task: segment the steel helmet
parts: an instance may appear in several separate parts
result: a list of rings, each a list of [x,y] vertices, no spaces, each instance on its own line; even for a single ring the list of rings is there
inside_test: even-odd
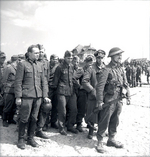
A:
[[[41,108],[42,106],[42,111],[46,113],[49,113],[52,108],[52,106],[51,102],[43,102]]]
[[[112,48],[109,52],[108,58],[109,57],[110,57],[120,53],[123,53],[124,51],[117,47]]]

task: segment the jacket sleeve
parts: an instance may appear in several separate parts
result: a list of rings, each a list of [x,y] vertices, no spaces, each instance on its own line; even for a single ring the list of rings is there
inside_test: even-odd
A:
[[[22,83],[24,76],[24,66],[23,62],[19,62],[17,66],[16,77],[15,76],[14,88],[15,98],[21,98],[22,96]]]
[[[5,88],[7,80],[8,80],[9,75],[10,71],[11,71],[9,67],[6,67],[4,70],[2,82],[4,88]]]
[[[90,82],[91,78],[91,75],[92,69],[90,69],[90,68],[86,70],[83,75],[82,83],[81,83],[83,87],[83,89],[85,89],[88,93],[92,91],[93,89],[93,87]]]
[[[42,85],[41,83],[42,89],[42,94],[43,98],[48,97],[48,85],[47,76],[46,78],[44,72],[44,68],[42,65],[42,74],[41,81]]]
[[[54,74],[53,82],[51,87],[53,88],[57,88],[58,84],[61,74],[61,70],[60,66],[57,66],[57,67]]]
[[[102,72],[98,73],[97,74],[97,78],[96,93],[96,98],[97,102],[102,103],[100,102],[104,102],[103,101],[104,94],[103,96],[104,92],[104,88],[107,81],[108,76],[109,72],[109,70],[105,68],[104,68]]]

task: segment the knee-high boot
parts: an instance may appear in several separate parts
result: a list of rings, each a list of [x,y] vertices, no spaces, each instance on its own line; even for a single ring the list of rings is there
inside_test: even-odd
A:
[[[20,122],[19,123],[18,139],[18,145],[17,143],[18,148],[23,149],[25,149],[25,142],[24,138],[25,132],[26,123]]]
[[[27,134],[28,135],[27,144],[31,145],[33,147],[37,147],[38,145],[38,144],[34,139],[34,134],[36,127],[36,120],[32,119],[29,121],[29,122]]]

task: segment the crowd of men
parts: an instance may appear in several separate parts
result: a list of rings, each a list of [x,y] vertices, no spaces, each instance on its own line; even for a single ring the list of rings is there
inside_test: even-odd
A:
[[[150,67],[148,63],[144,64],[142,64],[142,62],[134,60],[130,62],[126,61],[124,66],[125,66],[126,75],[128,83],[131,88],[139,86],[140,86],[141,88],[142,84],[141,76],[144,72],[147,77],[147,82],[149,85],[149,79],[150,73],[149,69]]]
[[[43,46],[39,44],[29,46],[25,55],[13,55],[10,62],[6,66],[5,62],[6,56],[4,52],[0,52],[0,87],[1,99],[0,103],[3,127],[7,127],[11,124],[17,124],[18,130],[18,140],[17,147],[24,150],[26,142],[33,147],[38,147],[38,143],[34,140],[34,136],[37,136],[46,139],[50,138],[42,131],[47,131],[48,127],[50,126],[58,130],[61,135],[67,135],[68,131],[75,134],[83,131],[82,122],[83,124],[83,117],[89,129],[88,136],[89,140],[93,138],[94,124],[98,124],[97,136],[98,142],[96,148],[98,152],[103,153],[106,151],[103,147],[103,137],[108,128],[108,137],[107,146],[112,146],[118,148],[122,148],[123,144],[115,140],[115,137],[119,123],[119,118],[122,108],[122,100],[125,96],[128,100],[128,104],[130,104],[130,98],[129,85],[136,86],[135,81],[130,81],[128,74],[128,65],[126,68],[126,74],[121,65],[122,54],[124,51],[117,47],[110,49],[108,56],[112,59],[108,65],[104,64],[103,59],[106,54],[104,50],[98,50],[92,55],[88,55],[85,59],[83,63],[80,62],[80,58],[78,56],[74,56],[71,51],[65,51],[63,59],[59,59],[59,57],[54,54],[50,55],[50,60],[49,62],[45,54],[45,50]],[[14,116],[17,112],[17,121],[14,120]],[[141,81],[138,76],[136,82],[140,82],[141,86]]]

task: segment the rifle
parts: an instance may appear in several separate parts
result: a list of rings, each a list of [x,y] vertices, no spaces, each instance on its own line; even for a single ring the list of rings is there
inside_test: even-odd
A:
[[[103,104],[102,106],[102,110],[107,107],[111,105],[110,104],[118,102],[118,101],[124,99],[122,98],[126,98],[125,94],[124,96],[123,94],[122,96],[111,101]],[[92,114],[98,114],[99,110],[100,111],[98,107],[96,107],[87,117],[85,121],[87,123],[90,125],[88,122],[88,121],[91,117],[92,116],[94,115]],[[137,93],[130,95],[130,97],[136,95]]]

